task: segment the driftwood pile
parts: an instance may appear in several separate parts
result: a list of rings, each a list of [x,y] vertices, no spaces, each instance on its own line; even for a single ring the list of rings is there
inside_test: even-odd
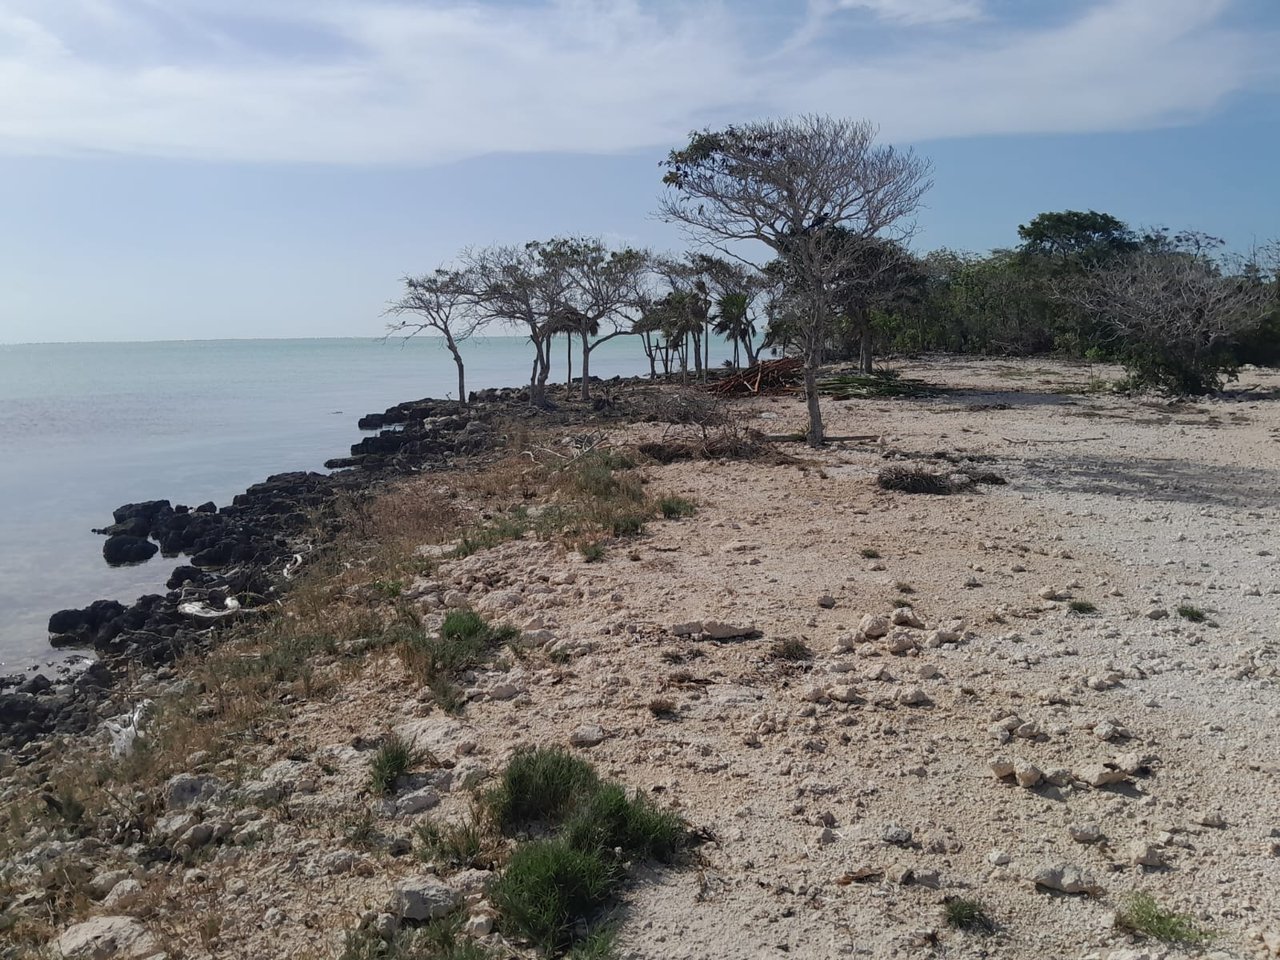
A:
[[[762,362],[714,383],[707,389],[719,396],[741,396],[786,394],[793,390],[801,377],[803,360],[797,356]]]

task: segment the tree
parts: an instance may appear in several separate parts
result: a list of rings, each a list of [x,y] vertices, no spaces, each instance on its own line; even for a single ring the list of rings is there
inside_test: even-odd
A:
[[[400,298],[390,303],[384,314],[400,318],[388,323],[388,335],[401,334],[407,339],[424,332],[433,332],[441,336],[456,365],[458,382],[458,401],[461,409],[467,406],[464,365],[459,344],[474,334],[484,319],[473,310],[472,279],[462,271],[440,268],[432,273],[417,277],[407,276],[402,279],[406,291]]]
[[[1260,327],[1274,308],[1276,294],[1272,283],[1267,282],[1256,261],[1234,255],[1208,254],[1198,243],[1194,250],[1141,250],[1091,269],[1081,281],[1060,287],[1060,295],[1083,308],[1108,326],[1117,342],[1120,358],[1137,382],[1154,386],[1171,395],[1200,395],[1222,389],[1225,379],[1234,379],[1237,364],[1234,346],[1242,338]]]
[[[1027,224],[1018,226],[1018,236],[1023,242],[1022,249],[1025,254],[1094,263],[1137,250],[1140,245],[1139,239],[1127,225],[1112,215],[1091,211],[1068,211],[1041,213]]]
[[[672,151],[664,162],[667,191],[660,203],[660,217],[683,226],[692,237],[734,257],[733,247],[744,241],[761,241],[793,269],[804,306],[797,316],[798,340],[804,360],[804,376],[809,418],[808,443],[818,447],[825,439],[816,383],[831,312],[831,291],[834,278],[849,265],[842,245],[826,242],[831,229],[841,227],[864,239],[903,225],[930,186],[928,162],[907,151],[875,143],[876,129],[871,123],[810,115],[788,120],[759,122],[693,133],[686,147]]]

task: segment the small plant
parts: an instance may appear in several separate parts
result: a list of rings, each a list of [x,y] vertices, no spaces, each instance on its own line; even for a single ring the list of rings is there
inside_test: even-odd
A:
[[[1144,893],[1135,893],[1128,896],[1116,915],[1117,923],[1120,927],[1137,934],[1170,943],[1200,944],[1211,940],[1215,935],[1212,931],[1199,927],[1193,918],[1188,915],[1175,913],[1162,907],[1151,895]]]
[[[617,851],[627,859],[655,859],[668,863],[685,842],[686,832],[683,821],[672,811],[660,809],[644,796],[630,797],[619,783],[606,783],[580,804],[562,828],[561,835],[572,848],[587,851],[599,851],[610,857]]]
[[[1206,620],[1206,613],[1193,605],[1185,604],[1177,606],[1176,611],[1180,617],[1194,623],[1199,623]]]
[[[384,597],[391,599],[400,597],[404,589],[404,582],[397,579],[395,580],[377,580],[373,582],[372,586],[374,590]]]
[[[457,674],[490,662],[497,648],[516,639],[520,632],[512,627],[494,627],[472,610],[457,610],[447,614],[437,636],[430,636],[415,624],[403,624],[396,630],[401,658],[409,670],[419,676],[432,691],[439,706],[448,712],[456,712],[466,702],[454,681]]]
[[[1087,615],[1096,613],[1098,608],[1095,604],[1087,600],[1071,600],[1068,604],[1068,608],[1074,613],[1082,615]]]
[[[947,925],[953,928],[967,931],[989,933],[994,931],[995,926],[982,903],[977,900],[961,898],[949,898],[944,905],[944,914]]]
[[[917,591],[911,585],[905,582],[900,581],[895,584],[895,590],[900,594],[905,596],[914,594]]]
[[[361,814],[346,818],[342,823],[342,835],[347,844],[358,849],[371,850],[377,846],[381,837],[377,829],[372,812],[366,808]]]
[[[416,852],[422,860],[436,864],[437,868],[460,869],[464,868],[491,869],[498,857],[494,838],[484,829],[481,818],[475,815],[479,811],[473,811],[472,817],[465,822],[441,824],[430,822],[419,825],[415,830]]]
[[[523,845],[516,850],[502,875],[491,889],[491,900],[514,930],[550,955],[572,946],[575,926],[594,916],[608,901],[619,878],[619,868],[596,851],[579,850],[562,840],[542,840]]]
[[[590,563],[600,562],[605,557],[607,550],[604,544],[599,541],[585,541],[578,544],[578,550],[585,562]]]
[[[792,661],[806,661],[812,658],[813,652],[803,640],[796,638],[777,639],[769,649],[769,659]]]
[[[676,715],[677,711],[677,704],[673,699],[666,697],[655,697],[649,702],[648,707],[649,711],[656,717],[663,718],[670,718]]]
[[[607,525],[614,536],[619,537],[636,536],[643,532],[647,519],[643,513],[628,511],[614,513]]]
[[[683,497],[672,495],[666,495],[659,500],[659,508],[664,518],[671,519],[685,518],[695,515],[696,507],[693,502]]]
[[[397,779],[409,771],[417,759],[410,744],[395,733],[387,737],[370,760],[370,788],[374,793],[384,795],[391,792]]]
[[[617,932],[615,926],[607,925],[590,933],[584,938],[576,943],[567,955],[570,960],[610,960],[614,955]]]
[[[866,547],[859,550],[859,555],[865,559],[880,559],[882,555],[876,548]]]
[[[600,789],[599,778],[589,763],[560,748],[519,750],[507,765],[500,784],[488,795],[487,804],[489,811],[499,828],[508,833],[539,823],[550,826],[558,825],[586,797]]]

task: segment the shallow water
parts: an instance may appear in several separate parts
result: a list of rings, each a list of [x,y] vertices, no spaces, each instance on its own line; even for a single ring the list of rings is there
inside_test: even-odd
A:
[[[321,470],[324,460],[345,455],[359,436],[356,419],[405,400],[456,394],[456,373],[449,356],[434,339],[407,341],[343,339],[0,345],[0,675],[61,657],[48,647],[47,620],[53,611],[107,597],[129,603],[144,593],[159,592],[177,560],[158,557],[140,566],[111,569],[101,560],[102,539],[90,530],[110,523],[113,508],[127,502],[161,498],[192,505],[211,499],[220,505],[267,475],[292,470]],[[527,382],[531,349],[521,337],[476,338],[464,346],[469,390]],[[643,373],[648,367],[638,343],[626,337],[599,346],[592,358],[592,374],[603,377]],[[553,359],[563,365],[563,349]]]

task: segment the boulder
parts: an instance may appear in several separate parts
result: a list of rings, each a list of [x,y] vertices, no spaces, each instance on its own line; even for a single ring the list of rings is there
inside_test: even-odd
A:
[[[116,566],[144,562],[156,554],[160,548],[154,543],[142,537],[127,535],[115,535],[108,538],[103,545],[103,557],[109,565]]]
[[[425,921],[439,918],[452,912],[458,904],[459,898],[458,892],[443,884],[434,876],[420,876],[401,881],[393,891],[387,911],[399,919],[414,921]]]
[[[57,942],[57,951],[68,960],[110,960],[116,958],[135,960],[150,956],[159,950],[155,940],[138,920],[124,916],[101,916],[72,926],[62,933]]]
[[[1104,889],[1091,874],[1074,865],[1062,863],[1043,866],[1029,877],[1035,887],[1071,894],[1083,893],[1089,895],[1100,895]]]

